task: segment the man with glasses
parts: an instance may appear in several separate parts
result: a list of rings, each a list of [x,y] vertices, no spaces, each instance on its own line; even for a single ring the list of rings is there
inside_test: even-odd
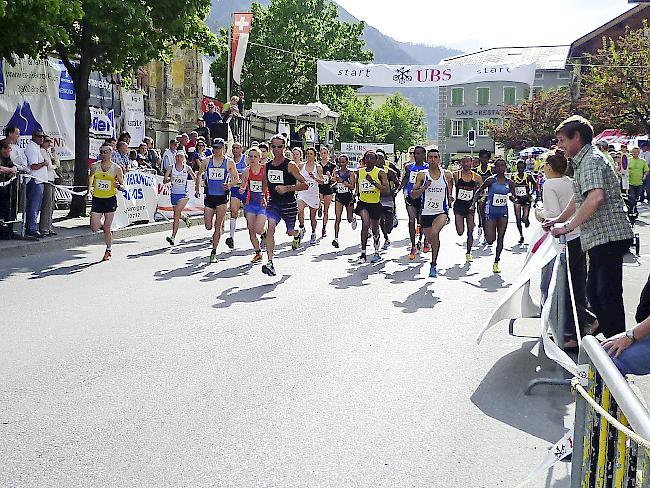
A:
[[[47,163],[44,159],[41,149],[45,135],[42,130],[38,129],[32,135],[32,140],[28,142],[25,151],[27,166],[32,177],[27,184],[26,228],[26,235],[31,238],[37,239],[43,237],[38,230],[38,217],[42,204],[44,190],[43,185],[48,179]]]
[[[262,272],[270,276],[276,276],[273,261],[275,242],[275,231],[278,224],[282,219],[285,223],[288,235],[293,236],[292,248],[296,250],[300,243],[298,230],[294,230],[297,214],[296,192],[308,189],[308,185],[301,174],[298,166],[283,155],[287,140],[282,135],[278,134],[271,139],[271,148],[273,155],[273,160],[265,165],[265,179],[269,189],[269,198],[266,211],[268,224],[266,236],[266,244],[268,259],[268,263],[262,267]]]

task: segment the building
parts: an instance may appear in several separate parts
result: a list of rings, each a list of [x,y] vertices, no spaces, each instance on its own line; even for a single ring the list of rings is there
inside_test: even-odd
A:
[[[475,154],[482,149],[487,149],[494,154],[497,148],[494,140],[490,138],[486,128],[488,122],[498,122],[502,120],[503,108],[508,105],[517,105],[530,96],[530,87],[524,83],[502,82],[488,82],[464,84],[439,88],[439,136],[438,143],[445,163],[464,155]],[[441,64],[449,65],[470,64],[474,65],[495,64],[536,64],[537,68],[532,92],[570,86],[570,71],[565,67],[570,46],[538,46],[536,47],[512,47],[488,49],[473,53],[445,59]],[[467,145],[467,133],[470,128],[476,131],[476,147],[471,151]]]

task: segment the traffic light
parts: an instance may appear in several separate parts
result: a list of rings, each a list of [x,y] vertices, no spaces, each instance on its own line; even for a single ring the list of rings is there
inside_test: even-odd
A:
[[[467,133],[467,144],[469,148],[474,148],[476,145],[476,133],[474,129],[469,129]]]

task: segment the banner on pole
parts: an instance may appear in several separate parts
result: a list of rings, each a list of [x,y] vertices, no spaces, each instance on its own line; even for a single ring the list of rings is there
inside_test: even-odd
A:
[[[127,172],[124,176],[124,190],[116,193],[118,205],[112,226],[113,230],[129,226],[134,223],[153,222],[156,212],[158,195],[157,190],[158,188],[156,176],[138,171]]]
[[[357,143],[341,142],[341,152],[350,155],[361,155],[368,150],[375,150],[381,149],[387,154],[394,154],[394,144],[385,144],[363,143]]]
[[[125,131],[129,132],[131,136],[130,147],[138,147],[142,142],[145,135],[145,123],[144,98],[142,93],[122,89],[123,126]]]
[[[400,88],[405,87],[419,87],[423,88],[449,86],[461,84],[498,81],[526,83],[524,84],[533,85],[536,68],[536,64],[503,65],[394,65],[331,61],[317,60],[317,85],[344,85]]]
[[[232,38],[232,73],[233,79],[237,84],[241,85],[241,75],[249,38],[252,21],[252,13],[248,12],[233,14]]]

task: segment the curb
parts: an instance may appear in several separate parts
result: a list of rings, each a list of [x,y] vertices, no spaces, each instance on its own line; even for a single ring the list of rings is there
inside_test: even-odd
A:
[[[88,226],[85,226],[88,232],[84,234],[69,236],[49,238],[33,242],[20,241],[20,243],[0,250],[0,259],[32,256],[54,251],[66,250],[72,248],[86,245],[99,244],[103,243],[103,232],[91,233]],[[172,221],[157,222],[137,225],[127,227],[113,231],[113,238],[115,240],[161,232],[171,231],[172,227]],[[190,217],[190,220],[193,225],[203,224],[203,215]]]

